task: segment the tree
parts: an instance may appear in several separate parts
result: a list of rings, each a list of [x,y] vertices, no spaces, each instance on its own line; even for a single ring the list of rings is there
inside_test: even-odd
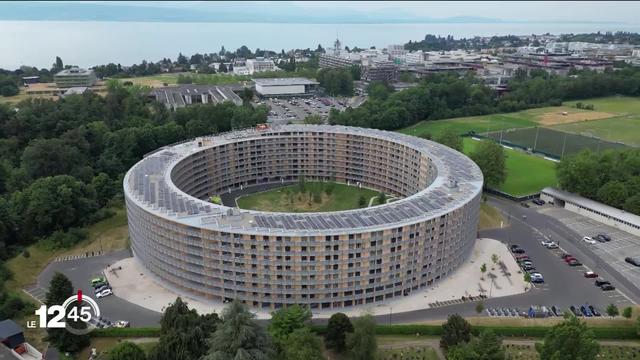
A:
[[[62,59],[58,56],[56,56],[55,62],[52,66],[52,68],[51,72],[56,73],[64,69],[64,65]]]
[[[74,353],[89,345],[90,341],[88,335],[79,335],[73,334],[64,328],[47,328],[47,340],[60,351]],[[49,290],[45,296],[45,304],[49,307],[56,305],[62,305],[66,299],[74,295],[74,290],[71,281],[62,273],[56,272],[53,277],[49,285]],[[77,323],[66,324],[75,328],[79,327]]]
[[[218,71],[222,73],[227,73],[229,71],[226,65],[222,62],[222,64],[221,62],[218,68]]]
[[[303,121],[306,124],[312,124],[317,125],[322,124],[325,122],[324,121],[320,115],[314,114],[315,115],[310,115],[305,117]]]
[[[629,195],[626,187],[624,183],[620,181],[613,180],[606,183],[598,190],[597,194],[597,198],[601,201],[614,207],[619,208],[623,206]]]
[[[108,351],[108,360],[146,360],[146,356],[144,351],[137,345],[131,342],[126,341],[120,343]]]
[[[383,192],[379,192],[378,197],[377,196],[379,204],[385,204],[387,199],[386,198],[386,194]]]
[[[614,304],[612,303],[608,305],[606,309],[606,312],[609,316],[614,317],[619,315],[619,310],[617,306]]]
[[[218,327],[209,340],[209,350],[202,360],[233,360],[237,359],[256,360],[265,360],[270,359],[272,352],[272,347],[271,342],[265,330],[255,322],[255,315],[249,311],[239,301],[235,300],[225,308],[222,314],[222,322]]]
[[[481,314],[484,310],[485,309],[484,304],[482,301],[479,301],[476,305],[475,309],[478,314]]]
[[[506,180],[506,158],[504,150],[500,145],[492,141],[485,140],[480,143],[470,157],[480,168],[484,176],[485,186],[493,188],[499,187]]]
[[[149,360],[169,360],[174,359],[178,360],[197,359],[207,353],[207,346],[208,336],[216,330],[220,322],[217,314],[198,315],[196,309],[189,309],[188,305],[179,296],[174,302],[166,308],[160,320],[161,329],[158,345],[153,348],[149,355]]]
[[[244,104],[248,104],[253,100],[254,94],[253,90],[250,88],[245,87],[245,88],[242,89],[239,94],[240,98],[242,99]]]
[[[486,263],[483,263],[480,268],[480,270],[482,274],[483,277],[486,271],[487,271],[487,267]]]
[[[447,360],[502,360],[506,358],[506,352],[502,345],[502,339],[495,335],[494,331],[486,330],[480,333],[478,337],[475,337],[467,343],[461,343],[450,348],[447,352]]]
[[[289,360],[323,360],[322,349],[320,339],[311,331],[309,327],[303,327],[295,330],[287,337],[287,341],[284,347],[284,359]]]
[[[353,332],[353,326],[348,316],[343,313],[334,313],[329,319],[325,336],[325,343],[328,348],[340,353],[344,352],[346,348],[346,335]]]
[[[639,194],[632,196],[627,199],[624,204],[623,209],[629,212],[636,214],[640,214],[640,194]]]
[[[463,343],[469,342],[471,335],[471,326],[463,317],[458,314],[453,314],[448,316],[447,322],[442,325],[443,329],[443,334],[440,341],[440,345],[445,351],[450,347]]]
[[[305,177],[302,175],[301,174],[298,178],[298,190],[300,193],[304,193],[306,190],[306,184]]]
[[[463,150],[463,142],[461,137],[456,132],[452,127],[448,127],[434,140],[439,143],[449,147],[460,152],[464,151]]]
[[[363,195],[359,195],[361,196],[358,199],[358,204],[360,208],[365,207],[367,205],[367,201],[365,197]]]
[[[526,290],[531,282],[531,274],[528,272],[524,272],[524,282],[526,283],[525,287],[525,291]]]
[[[284,308],[280,309],[272,313],[272,316],[268,331],[273,339],[278,351],[282,352],[285,347],[288,340],[288,336],[294,331],[305,327],[310,320],[312,315],[309,308],[295,304]]]
[[[627,319],[630,319],[632,317],[633,309],[632,307],[625,307],[622,312],[622,316]]]
[[[491,257],[492,262],[497,265],[500,259],[498,255],[496,254],[492,254]]]
[[[366,314],[353,321],[353,332],[347,334],[347,347],[351,355],[351,359],[356,360],[374,360],[377,349],[377,344],[375,336],[375,328],[376,324],[372,315]]]
[[[593,332],[587,328],[586,323],[580,321],[576,316],[570,316],[561,323],[553,326],[547,333],[544,338],[543,344],[535,347],[538,352],[541,360],[571,360],[575,359],[586,360],[591,360],[596,359],[600,346],[594,338]]]
[[[113,182],[106,173],[100,173],[92,179],[91,184],[96,194],[96,200],[99,206],[102,207],[106,205],[114,196],[116,192],[116,188]]]

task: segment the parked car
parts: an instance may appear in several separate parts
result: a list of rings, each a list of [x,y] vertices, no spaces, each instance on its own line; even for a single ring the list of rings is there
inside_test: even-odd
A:
[[[534,283],[544,283],[544,277],[538,272],[531,272],[530,274],[531,282]]]
[[[532,265],[526,264],[522,266],[522,269],[525,271],[529,271],[536,270],[536,268]]]
[[[563,260],[567,263],[572,260],[576,260],[576,258],[571,255],[568,255],[563,257]]]
[[[512,251],[516,249],[519,249],[520,247],[519,245],[515,244],[511,245],[510,245],[509,249]]]
[[[555,306],[551,306],[551,310],[554,315],[559,317],[563,315],[561,309],[559,307]]]
[[[587,278],[597,278],[598,276],[598,274],[592,271],[588,271],[584,272],[584,277]]]
[[[611,237],[609,235],[605,234],[598,234],[597,237],[604,239],[604,241],[608,242],[611,241]]]
[[[547,241],[542,241],[541,244],[548,249],[556,249],[559,247],[558,244],[553,241],[549,241],[551,240]]]
[[[111,289],[106,289],[96,294],[96,297],[99,298],[107,297],[108,296],[113,295],[113,293]]]
[[[109,285],[108,282],[98,282],[93,285],[93,288],[96,289],[106,285],[108,286]]]
[[[588,307],[594,316],[599,317],[601,316],[601,313],[597,311],[597,310],[594,306],[590,305]]]
[[[570,260],[566,263],[570,266],[580,266],[583,264],[581,263],[576,259],[574,258]]]
[[[527,260],[530,260],[530,257],[528,255],[520,254],[522,255],[516,255],[515,258],[517,261]]]
[[[103,291],[104,290],[109,289],[111,288],[107,285],[102,285],[104,286],[99,287],[94,290],[96,294]]]
[[[521,248],[516,248],[511,251],[515,254],[524,254],[525,252],[525,250]]]
[[[569,254],[565,253],[562,253],[560,257],[564,260],[565,259],[568,257],[574,258],[573,257],[573,256]]]
[[[610,291],[615,290],[615,287],[610,284],[606,284],[604,285],[600,286],[601,290],[606,291]]]
[[[95,287],[97,283],[106,283],[107,281],[104,277],[100,276],[98,277],[92,278],[90,282],[91,282],[91,285]]]
[[[582,305],[580,308],[581,313],[586,317],[592,317],[593,315],[589,309],[588,306]]]
[[[594,283],[596,287],[597,286],[600,287],[604,285],[608,285],[612,284],[610,282],[603,279],[596,279]]]
[[[582,314],[575,306],[571,305],[569,308],[569,309],[574,315],[579,317],[583,315]]]
[[[611,240],[606,240],[606,238],[601,235],[603,234],[599,234],[593,237],[593,238],[599,242],[604,243],[608,241],[609,241]]]
[[[597,241],[592,238],[588,236],[586,236],[582,238],[583,241],[588,244],[593,245],[597,244]]]
[[[626,262],[635,266],[640,266],[640,257],[626,257],[625,260]]]
[[[533,203],[540,206],[544,205],[546,202],[544,200],[540,199],[535,199],[531,201],[533,202],[531,203]]]

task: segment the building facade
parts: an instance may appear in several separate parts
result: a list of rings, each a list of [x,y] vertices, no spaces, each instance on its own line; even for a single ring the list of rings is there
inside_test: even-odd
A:
[[[305,78],[259,78],[253,79],[256,88],[256,92],[261,96],[299,96],[310,95],[316,92],[319,83]]]
[[[472,249],[476,236],[483,180],[481,170],[466,156],[440,144],[402,134],[378,130],[326,125],[290,125],[274,127],[265,126],[203,138],[157,150],[131,168],[123,181],[132,249],[136,258],[166,286],[183,293],[215,301],[238,299],[254,307],[274,309],[289,304],[305,304],[314,309],[338,308],[387,301],[433,285],[450,274],[465,261]],[[210,196],[259,185],[295,182],[301,176],[314,181],[335,181],[374,189],[403,198],[387,204],[355,210],[319,213],[273,213],[238,209],[206,202]]]
[[[272,59],[257,58],[255,59],[246,59],[246,66],[249,74],[251,74],[268,71],[276,71],[277,69],[275,64]]]
[[[346,58],[330,55],[325,54],[321,54],[319,58],[319,68],[344,68],[349,67],[357,63],[349,58]]]
[[[75,67],[63,70],[54,75],[54,81],[58,87],[64,88],[73,87],[90,87],[96,84],[97,80],[96,76],[93,70],[82,69]]]

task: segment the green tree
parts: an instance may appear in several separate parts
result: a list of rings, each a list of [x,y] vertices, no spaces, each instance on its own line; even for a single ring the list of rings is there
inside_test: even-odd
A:
[[[480,270],[482,274],[483,277],[487,270],[487,266],[486,263],[483,263],[480,268]]]
[[[353,332],[353,326],[348,316],[343,313],[334,313],[329,319],[325,336],[325,343],[328,348],[340,353],[345,351],[346,347],[346,334]]]
[[[450,347],[463,343],[469,342],[471,338],[471,326],[463,317],[458,314],[452,314],[448,316],[447,322],[442,325],[443,329],[443,333],[440,342],[441,347],[446,350]]]
[[[106,357],[110,360],[146,360],[146,356],[144,351],[137,345],[131,342],[126,341],[120,343],[108,351],[108,356]]]
[[[614,317],[619,315],[619,310],[617,306],[614,304],[612,303],[608,305],[606,309],[606,312],[609,316]]]
[[[271,314],[272,318],[268,330],[269,333],[273,339],[275,344],[279,351],[283,350],[287,342],[288,337],[294,330],[304,328],[311,319],[311,312],[309,308],[295,304],[278,310]]]
[[[351,359],[356,360],[371,360],[375,359],[377,348],[377,344],[375,334],[375,328],[376,324],[372,315],[367,314],[362,316],[361,316],[353,321],[353,332],[347,334],[347,347],[351,356]]]
[[[475,151],[470,156],[473,161],[479,166],[483,173],[485,185],[488,187],[495,188],[499,187],[506,180],[506,157],[503,147],[492,141],[485,140],[480,143]]]
[[[386,100],[393,91],[393,89],[387,84],[383,82],[379,81],[372,81],[367,87],[367,93],[370,99],[377,100]]]
[[[256,323],[254,314],[247,310],[239,301],[235,300],[225,308],[222,314],[222,322],[217,328],[209,340],[209,350],[202,360],[266,360],[271,358],[272,350],[271,342],[267,333],[261,326]]]
[[[639,194],[631,196],[627,199],[626,200],[623,207],[624,210],[635,214],[640,214],[640,194]]]
[[[468,343],[461,343],[450,348],[447,352],[447,360],[502,360],[506,358],[506,352],[502,345],[502,339],[497,336],[490,330],[481,331],[480,336],[472,338]]]
[[[593,332],[587,328],[586,323],[582,322],[574,316],[570,316],[561,323],[553,326],[547,333],[542,344],[536,347],[541,360],[572,360],[576,359],[585,360],[591,360],[596,359],[600,346],[594,338]]]
[[[21,162],[27,176],[31,179],[42,177],[66,174],[79,174],[80,169],[86,165],[86,158],[78,148],[66,144],[65,141],[58,139],[38,139],[33,141],[25,148]]]
[[[160,320],[160,338],[157,346],[153,348],[148,357],[151,360],[169,360],[173,359],[178,360],[197,359],[207,353],[207,346],[208,336],[216,330],[220,322],[217,314],[198,315],[196,309],[189,309],[188,305],[179,296],[174,302],[166,308]]]
[[[249,103],[253,100],[254,96],[254,93],[252,89],[246,87],[242,89],[239,94],[240,98],[242,99],[244,104],[248,104]]]
[[[485,307],[483,302],[481,301],[480,301],[476,304],[475,311],[476,309],[476,313],[480,314],[484,311]]]
[[[303,124],[312,124],[316,125],[323,124],[324,122],[321,116],[316,114],[312,115],[310,115],[304,118],[303,122],[305,123]]]
[[[623,206],[629,195],[627,191],[626,187],[624,183],[620,181],[613,180],[606,183],[598,190],[597,195],[598,199],[603,202],[617,208],[621,208]]]
[[[358,204],[361,208],[366,206],[367,205],[367,201],[365,197],[363,195],[359,195],[361,196],[358,199]]]
[[[116,187],[114,183],[106,173],[100,173],[93,178],[91,184],[95,192],[96,196],[96,200],[99,206],[102,207],[106,205],[114,196],[116,192]]]
[[[462,138],[452,127],[448,127],[434,140],[439,143],[461,152],[463,151],[463,142]]]
[[[288,335],[286,345],[285,343],[283,354],[285,360],[323,360],[324,358],[322,354],[322,347],[320,339],[311,331],[309,327],[304,327],[294,330],[292,333]]]
[[[625,307],[622,312],[622,316],[627,319],[630,319],[632,317],[633,309],[632,307]]]
[[[74,353],[89,345],[90,341],[88,335],[75,335],[63,328],[47,328],[47,340],[60,351]],[[63,304],[66,299],[74,295],[74,290],[71,281],[62,273],[56,272],[53,277],[49,285],[49,290],[45,296],[45,304],[49,307]],[[78,328],[78,324],[67,324],[69,325]]]
[[[379,192],[378,197],[377,196],[379,204],[385,204],[387,199],[386,196],[387,195],[383,192]]]

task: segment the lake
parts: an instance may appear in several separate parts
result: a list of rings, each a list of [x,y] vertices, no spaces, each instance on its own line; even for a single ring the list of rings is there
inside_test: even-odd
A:
[[[236,23],[171,23],[149,22],[89,22],[25,21],[0,21],[0,68],[11,69],[26,65],[49,68],[58,55],[65,63],[85,67],[112,62],[127,65],[140,62],[144,59],[154,61],[167,57],[175,60],[179,52],[185,54],[218,52],[222,46],[231,51],[243,45],[248,46],[252,51],[258,48],[277,51],[295,48],[316,48],[319,43],[325,48],[331,46],[337,35],[344,45],[351,47],[384,47],[388,45],[423,39],[425,34],[452,35],[457,38],[463,37],[501,35],[510,34],[572,33],[603,31],[640,31],[640,25],[557,23],[530,23],[516,24],[512,23],[412,24],[308,24]]]

